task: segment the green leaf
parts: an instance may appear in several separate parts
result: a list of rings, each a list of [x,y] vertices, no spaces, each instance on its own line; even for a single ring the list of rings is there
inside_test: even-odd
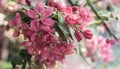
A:
[[[63,35],[66,39],[67,42],[69,42],[68,38],[69,34],[69,29],[67,24],[66,24],[64,19],[60,13],[58,13],[58,23],[57,24],[61,31],[62,31]]]
[[[79,49],[79,43],[76,38],[74,34],[74,31],[71,27],[69,28],[71,36],[76,45],[77,54],[80,55],[79,52],[80,54],[80,49],[79,51],[80,47]]]
[[[69,29],[67,24],[66,24],[64,19],[60,13],[58,13],[58,25],[62,31],[66,34],[69,34]]]
[[[11,61],[12,65],[19,65],[23,64],[23,59],[19,54],[15,54],[12,58]]]
[[[31,56],[27,51],[26,49],[22,49],[19,51],[19,55],[23,57],[25,59],[31,58]]]
[[[24,9],[27,10],[31,9],[30,8],[29,6],[21,4],[17,4],[20,6]]]
[[[75,6],[76,4],[77,6],[79,2],[78,1],[80,0],[68,0],[71,4]]]
[[[102,21],[95,21],[93,24],[89,25],[91,27],[96,26],[100,26],[102,23]]]

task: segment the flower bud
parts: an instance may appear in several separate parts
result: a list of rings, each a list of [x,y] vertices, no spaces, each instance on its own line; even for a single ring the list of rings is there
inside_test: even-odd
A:
[[[30,0],[25,0],[28,5],[30,6],[31,4]]]
[[[87,39],[91,39],[93,35],[91,31],[90,30],[86,30],[83,32],[83,36]]]
[[[77,40],[80,42],[82,40],[82,36],[80,32],[79,31],[75,31],[75,35]]]

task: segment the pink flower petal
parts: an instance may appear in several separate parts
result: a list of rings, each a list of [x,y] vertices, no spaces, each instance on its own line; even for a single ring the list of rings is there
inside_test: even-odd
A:
[[[10,25],[15,26],[16,26],[16,21],[14,20],[10,20],[8,21]]]
[[[63,9],[64,13],[64,15],[68,16],[69,15],[72,13],[72,7],[68,6],[69,7],[66,7]]]
[[[41,27],[41,31],[42,30],[46,32],[51,32],[53,30],[48,26],[42,25]]]
[[[31,18],[36,18],[37,13],[33,10],[30,9],[28,12],[28,16]]]
[[[34,34],[32,34],[31,37],[31,41],[34,41],[36,37],[36,33]]]
[[[54,8],[53,7],[50,7],[46,8],[43,15],[46,17],[48,17],[52,15]]]
[[[41,2],[39,3],[38,3],[36,7],[36,11],[37,13],[41,13],[44,9],[44,4],[45,3]]]
[[[13,37],[18,37],[20,35],[20,31],[15,29],[13,33]]]
[[[39,30],[39,22],[36,20],[32,20],[30,23],[31,28],[35,31]]]
[[[46,60],[49,58],[50,54],[48,51],[43,51],[42,53],[42,57],[45,61]]]
[[[21,20],[19,12],[18,14],[17,12],[15,16],[16,22],[16,23],[19,27],[20,26]]]
[[[34,50],[35,49],[31,46],[27,46],[27,50],[29,54],[33,54]]]
[[[22,42],[18,45],[19,47],[24,46],[25,46],[27,42],[25,41],[23,42]]]
[[[22,24],[22,29],[29,29],[29,28],[28,24],[24,24],[26,23]]]
[[[49,26],[50,27],[54,26],[55,22],[55,21],[49,18],[44,18],[42,21],[43,24]]]
[[[25,46],[31,46],[32,44],[32,42],[30,41],[28,41]]]

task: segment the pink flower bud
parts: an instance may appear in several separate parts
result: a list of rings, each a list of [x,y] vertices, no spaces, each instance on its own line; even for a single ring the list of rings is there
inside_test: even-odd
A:
[[[87,39],[91,39],[93,35],[91,31],[90,30],[86,30],[83,32],[83,36]]]
[[[81,41],[82,40],[82,36],[80,32],[79,31],[75,31],[75,35],[78,41]]]
[[[25,0],[28,5],[30,6],[31,4],[30,0]]]
[[[111,43],[109,44],[114,45],[115,43],[115,41],[111,39],[112,40],[108,39],[107,38],[106,43]]]
[[[74,6],[72,9],[73,13],[74,12],[78,11],[78,8],[80,7]]]

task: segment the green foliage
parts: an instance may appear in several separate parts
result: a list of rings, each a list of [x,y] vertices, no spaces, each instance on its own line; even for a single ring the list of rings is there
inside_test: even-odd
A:
[[[24,64],[23,63],[23,59],[18,53],[16,54],[12,57],[11,62],[13,66],[18,65]]]
[[[57,15],[57,19],[56,20],[58,21],[55,26],[55,28],[58,32],[60,35],[59,35],[61,38],[61,40],[69,42],[68,37],[69,33],[69,29],[67,24],[66,24],[64,19],[60,13],[58,11]],[[64,36],[63,37],[63,35],[64,35]]]
[[[27,62],[31,62],[31,57],[33,56],[29,54],[26,49],[21,49],[19,53],[19,54],[23,59],[29,61]]]
[[[18,5],[21,6],[23,9],[28,10],[30,9],[30,7],[26,5],[20,4]]]

